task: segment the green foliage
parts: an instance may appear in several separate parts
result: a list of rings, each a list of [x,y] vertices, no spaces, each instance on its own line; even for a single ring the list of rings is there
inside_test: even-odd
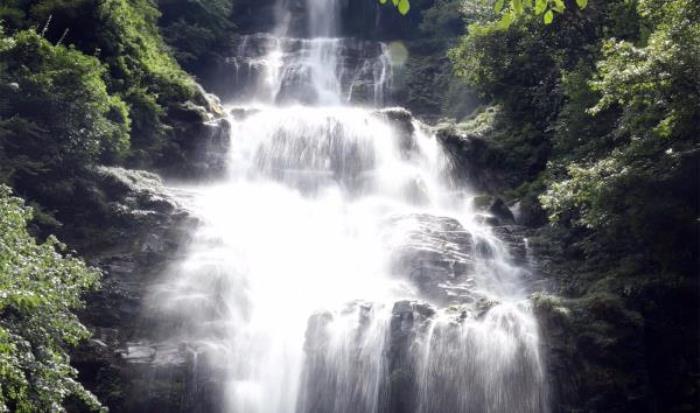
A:
[[[125,102],[129,116],[134,121],[130,126],[132,149],[127,155],[131,162],[148,164],[158,157],[160,148],[165,147],[168,136],[167,107],[172,104],[198,98],[200,94],[192,80],[180,67],[161,38],[157,24],[160,14],[150,0],[7,0],[0,9],[0,18],[6,20],[10,35],[33,27],[49,42],[70,45],[83,54],[96,57],[106,69],[101,73],[108,92]]]
[[[88,336],[88,332],[71,311],[82,306],[81,294],[97,286],[99,271],[88,267],[80,260],[62,252],[66,247],[55,238],[50,236],[43,244],[37,243],[27,230],[27,224],[31,219],[31,210],[24,206],[21,200],[11,196],[9,188],[0,184],[0,411],[31,412],[59,411],[68,396],[77,397],[93,410],[100,409],[99,402],[76,381],[77,371],[70,366],[66,346],[76,344]]]
[[[471,17],[463,13],[463,0],[432,0],[425,2],[413,1],[413,12],[410,17],[401,17],[393,16],[410,27],[419,27],[406,35],[409,39],[404,42],[395,42],[390,44],[390,50],[395,47],[405,47],[403,53],[406,57],[405,62],[394,67],[394,97],[418,116],[433,116],[438,113],[444,116],[460,119],[470,113],[478,103],[475,94],[456,77],[446,56],[447,50],[457,42],[465,29],[465,21]]]
[[[99,31],[97,37],[102,59],[108,64],[113,80],[113,87],[117,90],[126,91],[134,87],[146,87],[162,101],[187,99],[194,94],[194,86],[187,74],[181,70],[175,61],[167,52],[160,36],[156,24],[160,13],[146,0],[105,0],[100,2],[97,11]]]
[[[684,187],[694,180],[693,166],[697,161],[699,151],[697,121],[700,117],[700,86],[697,81],[697,69],[700,65],[700,49],[696,40],[700,34],[700,24],[696,18],[698,9],[688,0],[674,0],[660,3],[656,1],[639,1],[640,15],[647,9],[660,12],[646,14],[654,28],[643,48],[626,41],[609,40],[604,43],[596,74],[588,84],[600,98],[588,111],[593,121],[612,112],[616,115],[610,131],[613,149],[600,157],[568,165],[565,179],[552,182],[547,192],[540,197],[553,222],[571,219],[574,225],[580,225],[606,233],[626,231],[635,235],[637,239],[655,243],[654,248],[678,248],[677,242],[687,239],[678,234],[693,228],[697,210],[697,191]],[[659,230],[674,238],[659,242]],[[659,228],[659,213],[665,214],[663,228]]]
[[[464,33],[465,17],[463,13],[463,4],[462,0],[436,0],[432,6],[423,12],[422,16],[422,20],[419,26],[421,33],[426,37],[433,40],[448,38],[454,38]]]
[[[548,164],[541,163],[541,179],[546,190],[539,198],[554,224],[580,229],[575,233],[586,239],[584,249],[589,256],[603,250],[645,252],[657,264],[687,270],[689,260],[693,260],[693,232],[696,228],[698,190],[688,183],[696,179],[698,156],[697,121],[700,117],[700,85],[697,81],[697,69],[700,65],[698,3],[688,0],[641,0],[635,3],[619,0],[588,3],[586,13],[565,13],[551,26],[542,25],[539,20],[526,12],[505,29],[486,29],[482,26],[470,26],[470,32],[450,54],[457,72],[468,84],[502,107],[507,132],[494,134],[496,143],[515,159],[507,164],[518,168],[520,175],[529,176],[533,170],[522,168],[539,163],[514,162],[546,147]],[[494,10],[484,12],[483,20],[490,20]]]
[[[88,217],[106,216],[89,208],[103,205],[89,170],[94,163],[133,162],[153,163],[167,143],[169,128],[168,107],[202,97],[194,83],[173,58],[160,36],[157,24],[159,13],[150,0],[7,0],[0,3],[0,183],[8,183],[37,207],[32,215],[17,198],[11,198],[8,187],[0,186],[0,411],[34,412],[63,411],[62,405],[80,399],[90,408],[99,409],[99,402],[76,381],[77,373],[70,365],[65,348],[86,337],[88,332],[71,311],[81,307],[80,294],[96,286],[99,273],[64,252],[66,248],[51,236],[44,244],[37,244],[27,231],[27,221],[32,220],[32,232],[42,231]],[[81,224],[66,231],[66,235],[83,235]]]
[[[163,13],[159,23],[163,29],[163,36],[165,40],[173,49],[175,57],[184,67],[196,72],[201,69],[200,65],[205,64],[208,56],[217,51],[222,51],[231,44],[231,37],[234,27],[230,20],[233,8],[233,0],[209,0],[193,1],[171,0],[158,0],[158,8]]]
[[[700,65],[700,48],[695,40],[700,34],[700,23],[687,15],[698,9],[688,0],[665,1],[655,23],[655,28],[643,48],[626,41],[607,40],[603,45],[603,57],[597,66],[597,74],[589,83],[592,91],[597,93],[599,99],[588,111],[589,116],[598,117],[611,110],[618,114],[614,127],[618,142],[610,157],[596,162],[591,168],[570,167],[571,180],[555,185],[545,203],[556,218],[565,209],[562,204],[582,207],[589,212],[583,214],[583,224],[595,227],[605,223],[603,212],[586,201],[600,197],[605,189],[614,185],[620,176],[647,173],[660,178],[676,170],[682,157],[697,150],[697,120],[700,115],[700,86],[697,82],[697,69]],[[640,1],[640,10],[650,10],[652,1]],[[638,164],[635,159],[648,161],[655,158],[655,162]]]
[[[402,15],[406,15],[408,13],[410,9],[410,5],[409,0],[391,0],[393,4]],[[380,5],[381,4],[386,4],[388,0],[379,0]]]
[[[148,0],[106,0],[100,2],[96,12],[99,19],[96,25],[96,38],[101,60],[107,64],[110,72],[109,83],[110,88],[119,94],[130,105],[130,114],[135,120],[132,131],[132,138],[135,150],[144,155],[149,152],[155,155],[166,139],[165,106],[192,98],[197,93],[193,82],[167,51],[156,25],[159,13]],[[140,161],[148,160],[149,156],[141,156]]]
[[[542,136],[549,139],[550,133],[545,131],[568,102],[564,93],[574,85],[573,79],[580,80],[576,84],[588,89],[587,81],[593,70],[594,63],[598,56],[598,42],[609,35],[632,39],[639,35],[638,15],[622,0],[603,3],[598,2],[588,5],[586,13],[566,13],[551,26],[542,25],[536,16],[526,13],[506,29],[484,29],[484,24],[473,24],[469,26],[469,32],[449,54],[457,74],[485,98],[490,99],[501,105],[510,117],[534,125],[542,130]],[[496,16],[491,8],[471,8],[470,12],[479,22],[490,21]],[[582,106],[575,112],[584,114],[588,106]],[[595,103],[598,98],[594,98],[583,104]],[[593,92],[585,91],[588,96]]]
[[[500,16],[499,20],[486,24],[480,23],[475,25],[472,30],[506,29],[519,18],[525,15],[540,16],[545,25],[551,24],[554,20],[555,14],[563,14],[567,8],[565,0],[481,0],[482,3],[490,4],[496,14]],[[588,4],[588,0],[576,0],[576,4],[581,11],[586,8]]]
[[[699,5],[691,0],[680,0],[663,2],[648,0],[641,0],[639,4],[640,14],[649,20],[654,29],[643,47],[639,47],[628,41],[609,40],[603,44],[603,58],[598,65],[598,75],[591,83],[592,89],[601,94],[601,99],[590,111],[594,115],[612,107],[622,108],[621,127],[640,137],[646,136],[656,138],[682,138],[698,132],[694,123],[698,121],[700,88],[697,77],[700,66],[700,45],[697,40],[700,36]]]
[[[698,77],[700,66],[700,3],[693,0],[614,0],[578,2],[587,9],[581,14],[570,0],[564,13],[546,15],[541,2],[536,14],[526,12],[500,26],[494,8],[482,10],[481,24],[469,26],[469,33],[450,54],[458,73],[468,84],[501,107],[500,120],[488,134],[489,143],[505,154],[492,163],[494,171],[528,177],[507,195],[518,202],[522,223],[537,227],[529,245],[542,260],[546,272],[558,278],[557,283],[567,300],[560,302],[544,302],[535,296],[535,306],[549,307],[549,317],[555,317],[555,325],[571,324],[564,353],[587,367],[575,376],[577,400],[561,400],[555,411],[587,411],[638,410],[652,404],[665,411],[692,410],[697,404],[697,312],[687,310],[697,306],[700,200],[698,182],[700,159],[700,84]],[[532,174],[527,157],[540,147],[547,147],[546,162]],[[558,374],[562,378],[570,374],[565,366]],[[545,210],[531,208],[535,199]],[[559,305],[570,310],[562,317]],[[649,382],[638,380],[642,377],[653,377]],[[547,214],[551,225],[544,224]]]
[[[516,115],[522,114],[526,116],[533,111],[540,113],[548,113],[557,102],[551,92],[553,83],[557,81],[558,74],[557,69],[559,57],[557,53],[559,39],[554,39],[552,34],[542,32],[544,26],[530,19],[528,24],[515,25],[506,30],[482,31],[484,30],[471,31],[474,26],[470,25],[469,34],[463,37],[458,45],[449,52],[456,74],[485,98],[494,100],[510,113]]]
[[[55,46],[32,30],[26,30],[3,40],[3,45],[0,49],[0,59],[3,63],[0,75],[0,171],[5,181],[18,170],[26,174],[37,174],[46,170],[69,169],[92,163],[100,159],[122,156],[128,150],[130,121],[125,103],[117,97],[109,94],[104,79],[105,69],[95,57],[87,56],[71,47]]]

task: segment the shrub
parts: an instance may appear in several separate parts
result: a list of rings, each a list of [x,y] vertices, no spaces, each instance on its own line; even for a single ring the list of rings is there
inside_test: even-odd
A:
[[[0,60],[5,64],[0,70],[0,160],[3,175],[10,177],[18,170],[27,174],[35,174],[50,170],[70,170],[100,160],[122,156],[128,150],[130,121],[126,104],[119,98],[108,93],[104,79],[105,69],[96,58],[84,54],[71,47],[51,44],[33,30],[25,30],[10,38],[5,38],[5,46],[0,49]]]
[[[84,262],[65,253],[65,246],[54,237],[50,237],[43,243],[39,243],[27,232],[27,224],[32,218],[31,210],[24,205],[21,199],[12,196],[8,187],[0,184],[0,411],[33,412],[60,410],[67,397],[77,397],[94,410],[100,408],[99,401],[76,381],[77,371],[70,366],[66,346],[74,345],[88,336],[88,332],[71,311],[82,306],[81,295],[86,291],[96,287],[100,272],[86,266]]]

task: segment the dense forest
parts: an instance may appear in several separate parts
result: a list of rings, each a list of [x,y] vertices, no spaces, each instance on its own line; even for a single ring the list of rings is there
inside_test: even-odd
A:
[[[694,412],[700,407],[698,297],[700,122],[700,3],[694,0],[538,0],[534,1],[402,0],[384,6],[370,0],[347,2],[342,17],[349,35],[403,45],[409,57],[396,71],[392,102],[405,107],[436,128],[438,137],[481,192],[508,205],[525,232],[548,286],[530,297],[546,338],[555,412]],[[204,90],[220,95],[216,77],[239,36],[267,23],[260,14],[274,2],[246,0],[5,0],[0,7],[0,412],[95,411],[123,406],[122,384],[80,362],[92,328],[109,309],[90,306],[100,295],[103,251],[124,247],[140,231],[149,231],[127,213],[115,212],[114,203],[124,202],[130,169],[147,170],[170,178],[193,181],[211,176],[213,168],[201,165],[201,148],[217,139],[212,123],[225,116],[220,102]],[[133,202],[161,209],[164,201],[140,199]]]

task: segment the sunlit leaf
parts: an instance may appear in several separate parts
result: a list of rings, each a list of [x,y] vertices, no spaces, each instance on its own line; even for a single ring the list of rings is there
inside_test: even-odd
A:
[[[552,10],[548,10],[544,15],[543,19],[545,24],[548,25],[552,23],[553,21],[553,16],[554,18],[553,12]]]
[[[536,0],[535,5],[535,13],[538,15],[544,13],[547,7],[547,1],[545,0]]]
[[[513,12],[511,11],[512,12],[505,13],[501,18],[498,23],[499,28],[506,30],[512,23],[515,19]]]
[[[408,0],[399,0],[398,7],[399,12],[403,15],[405,15],[409,12],[410,8],[410,5]]]
[[[553,10],[559,13],[563,13],[565,11],[566,7],[566,6],[563,0],[553,0],[553,4],[552,9]]]
[[[512,5],[513,9],[516,13],[517,14],[522,14],[524,10],[523,7],[522,0],[512,0]]]
[[[494,4],[494,10],[496,13],[500,13],[502,11],[505,1],[506,0],[497,0]]]

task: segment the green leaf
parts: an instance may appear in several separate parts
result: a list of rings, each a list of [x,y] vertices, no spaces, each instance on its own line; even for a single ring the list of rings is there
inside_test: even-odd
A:
[[[522,0],[512,0],[512,7],[516,14],[522,14],[524,10],[523,7]]]
[[[554,3],[552,9],[557,12],[559,13],[563,13],[565,11],[566,7],[566,6],[563,0],[553,0]]]
[[[576,0],[576,2],[579,8],[581,9],[585,9],[588,3],[588,0]]]
[[[514,12],[511,10],[506,13],[504,13],[500,20],[497,22],[497,26],[501,29],[504,30],[508,29],[515,19]]]
[[[493,8],[496,13],[500,13],[502,11],[504,4],[505,0],[497,0],[494,4]]]
[[[398,4],[398,8],[399,12],[403,15],[405,15],[409,12],[410,8],[410,5],[408,0],[399,0]]]
[[[543,14],[547,7],[547,0],[536,0],[535,7],[535,13],[538,15]]]
[[[544,15],[543,19],[545,24],[548,25],[552,23],[554,15],[552,10],[548,10]]]

